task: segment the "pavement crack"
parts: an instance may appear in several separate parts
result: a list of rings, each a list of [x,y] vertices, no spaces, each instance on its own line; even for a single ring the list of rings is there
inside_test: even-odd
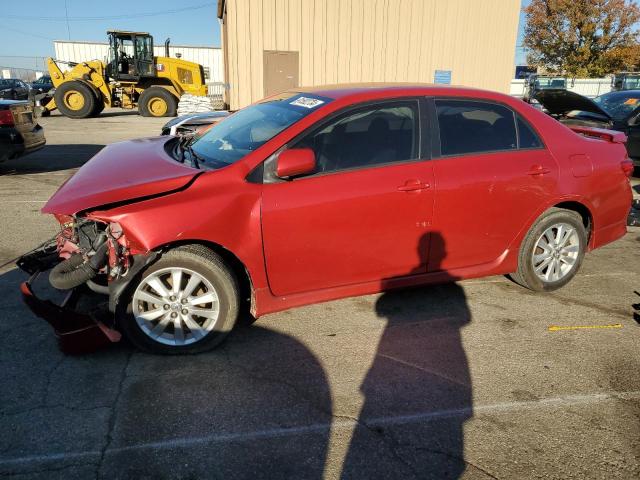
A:
[[[43,396],[44,398],[43,403],[45,407],[49,406],[49,392],[52,378],[55,373],[59,367],[63,364],[66,358],[63,354],[49,371],[47,375],[46,382],[44,388]]]
[[[111,414],[108,420],[108,429],[105,443],[100,451],[100,456],[96,466],[96,480],[100,478],[101,472],[107,452],[113,441],[113,430],[114,430],[117,418],[117,410],[120,398],[122,394],[124,382],[127,380],[127,372],[131,359],[133,355],[133,351],[129,351],[124,365],[121,372],[117,390],[111,410]]]
[[[69,469],[74,468],[79,468],[89,466],[93,466],[97,465],[93,462],[88,462],[86,463],[73,463],[69,464],[59,467],[48,467],[43,469],[24,471],[10,471],[0,472],[0,478],[7,478],[15,476],[20,476],[40,474],[45,473],[49,474],[55,472],[62,472]]]
[[[402,458],[397,449],[405,447],[406,448],[411,448],[418,451],[421,451],[443,456],[463,463],[468,466],[482,473],[493,480],[500,480],[496,476],[492,474],[485,469],[468,460],[462,456],[451,453],[447,451],[415,445],[410,443],[405,443],[398,441],[390,431],[386,433],[393,443],[392,448],[398,458]],[[412,465],[409,465],[416,476],[419,477],[419,473],[414,469]],[[406,460],[404,464],[410,464]]]

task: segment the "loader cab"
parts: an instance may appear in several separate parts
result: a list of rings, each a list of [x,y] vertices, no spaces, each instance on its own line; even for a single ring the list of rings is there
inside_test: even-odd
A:
[[[107,76],[112,79],[118,81],[129,81],[136,82],[145,77],[156,77],[154,61],[153,37],[147,33],[139,32],[117,31],[107,31],[109,38],[109,57],[107,63]]]

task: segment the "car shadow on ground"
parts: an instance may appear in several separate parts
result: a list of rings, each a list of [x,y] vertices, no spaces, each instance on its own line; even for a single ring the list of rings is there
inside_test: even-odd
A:
[[[71,169],[80,167],[102,149],[106,145],[96,144],[65,144],[63,145],[47,145],[37,152],[4,162],[0,163],[0,176],[53,172],[58,171]]]
[[[110,117],[131,116],[140,115],[137,109],[132,110],[128,110],[116,108],[111,109],[107,109],[95,117],[91,117],[83,119],[79,119],[73,120],[79,122],[95,121],[98,119],[105,117]],[[55,111],[46,118],[52,118],[61,117],[65,116],[58,111]]]
[[[0,440],[0,474],[64,469],[66,479],[89,474],[97,478],[323,478],[334,475],[343,478],[459,478],[465,468],[463,424],[472,414],[471,380],[460,332],[471,320],[463,289],[455,283],[381,294],[374,303],[371,317],[355,328],[371,329],[370,319],[378,317],[386,321],[372,358],[350,358],[370,367],[364,379],[344,377],[332,367],[333,382],[353,382],[353,398],[357,398],[357,384],[364,400],[357,419],[342,415],[324,365],[313,335],[303,340],[254,323],[244,322],[218,350],[194,356],[166,357],[142,354],[123,342],[87,356],[67,356],[59,352],[48,325],[35,317],[21,304],[18,285],[27,276],[15,269],[0,276],[0,290],[6,293],[3,303],[1,359],[3,365],[0,428],[11,433]],[[329,441],[344,442],[345,458],[328,473]],[[424,237],[420,247],[445,252],[437,234],[430,242]]]

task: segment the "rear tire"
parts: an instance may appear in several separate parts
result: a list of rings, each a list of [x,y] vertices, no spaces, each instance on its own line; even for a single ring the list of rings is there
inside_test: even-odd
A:
[[[96,108],[97,99],[91,87],[79,81],[69,81],[61,84],[56,90],[54,97],[57,107],[64,116],[75,119],[81,119],[90,117]]]
[[[165,88],[157,87],[150,87],[142,92],[139,98],[138,104],[138,108],[141,115],[147,117],[172,117],[176,116],[177,112],[178,101],[176,97]]]
[[[587,244],[587,233],[581,217],[577,212],[556,208],[552,208],[538,219],[532,226],[522,242],[519,253],[518,262],[518,270],[510,276],[515,282],[529,289],[540,292],[557,290],[567,284],[578,272],[583,259]]]
[[[161,259],[151,265],[132,281],[123,304],[119,305],[117,312],[121,328],[131,342],[144,351],[160,354],[177,354],[196,353],[209,350],[221,343],[237,322],[239,307],[239,290],[236,278],[220,257],[208,248],[197,245],[178,247],[164,254]]]

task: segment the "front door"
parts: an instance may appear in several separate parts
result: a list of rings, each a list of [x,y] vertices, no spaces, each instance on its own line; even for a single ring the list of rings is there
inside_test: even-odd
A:
[[[365,282],[376,281],[426,272],[429,227],[433,205],[433,176],[430,162],[420,159],[419,102],[414,100],[381,103],[351,110],[318,127],[290,147],[314,149],[318,166],[316,174],[292,180],[265,184],[263,191],[262,218],[264,246],[269,284],[273,293],[278,296]],[[267,162],[266,171],[274,167]]]

